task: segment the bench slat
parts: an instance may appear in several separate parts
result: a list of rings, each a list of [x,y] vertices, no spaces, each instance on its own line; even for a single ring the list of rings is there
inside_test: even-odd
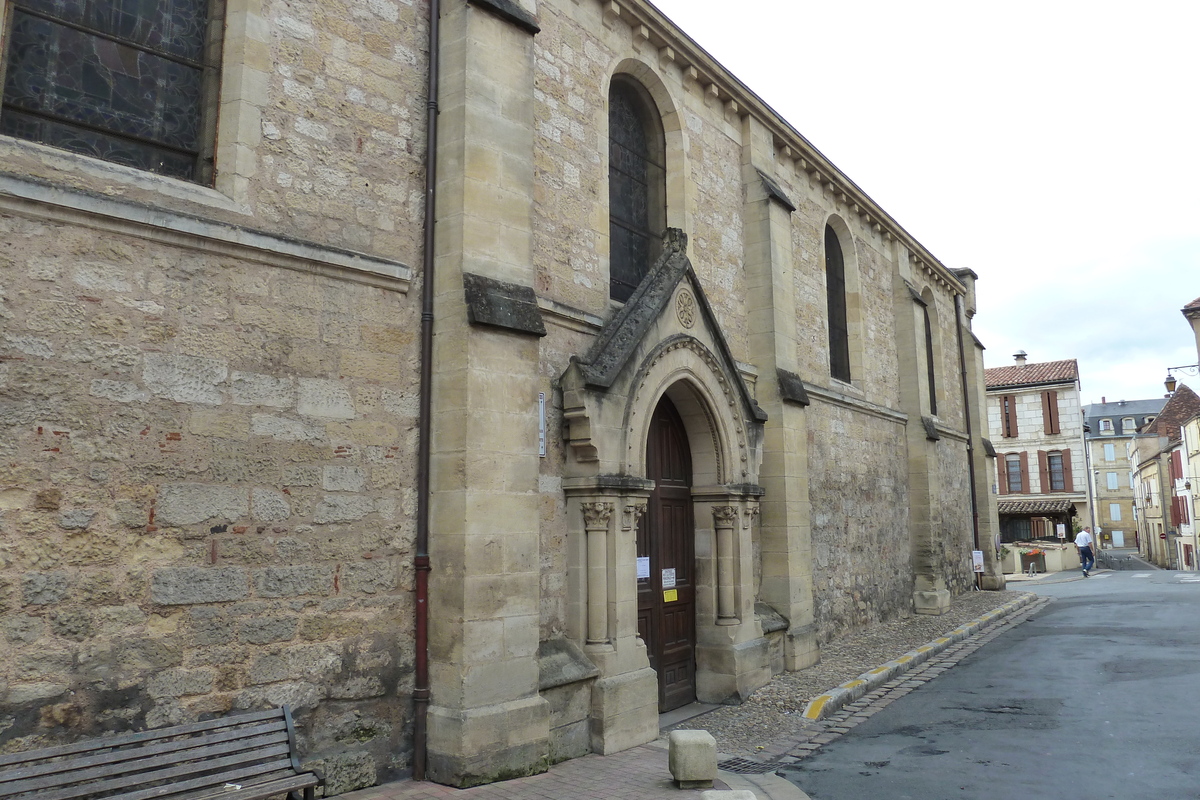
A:
[[[63,800],[114,791],[198,774],[202,774],[197,785],[218,785],[278,769],[291,767],[290,752],[286,743],[258,750],[172,766],[162,769],[134,774],[122,774],[114,777],[46,791],[62,783],[39,787],[38,781],[30,781],[27,786],[16,785],[9,788],[18,792],[39,791],[39,800]],[[232,773],[223,770],[228,767],[236,768],[249,762],[260,762],[234,770],[237,774],[233,779],[226,777]],[[283,760],[261,763],[263,759],[270,756],[282,756]]]
[[[283,708],[219,718],[168,728],[159,728],[98,739],[89,740],[33,751],[28,751],[0,756],[0,768],[27,762],[100,750],[195,733],[203,731],[240,726],[271,719],[284,720]]]
[[[122,752],[128,756],[119,762],[88,767],[77,762],[57,762],[48,766],[59,767],[50,772],[5,784],[0,784],[0,788],[23,791],[33,788],[43,791],[58,786],[66,786],[82,782],[99,780],[116,775],[136,776],[142,774],[150,775],[165,762],[158,755],[142,753],[140,747]],[[278,745],[282,745],[287,753],[287,730],[279,730],[252,739],[212,743],[201,737],[178,743],[190,745],[165,763],[195,763],[200,768],[204,760],[237,753],[244,756],[242,760],[261,759],[278,754]]]
[[[243,784],[241,789],[221,791],[218,786],[220,800],[258,800],[318,785],[319,779],[312,773],[294,775],[289,770],[288,774],[266,780],[260,783]],[[105,800],[197,800],[213,796],[211,790],[207,793],[190,790],[179,791],[172,794],[156,794],[152,799],[139,795],[114,795]],[[174,791],[180,787],[176,785],[162,788]]]
[[[0,790],[7,783],[43,775],[64,773],[69,770],[80,770],[102,765],[123,763],[153,756],[175,754],[192,749],[219,743],[247,739],[268,734],[274,734],[283,738],[273,738],[271,742],[286,741],[287,733],[283,719],[255,726],[216,731],[200,736],[138,747],[128,747],[66,761],[56,760],[11,770],[0,773]]]
[[[295,773],[291,771],[290,765],[278,764],[272,773],[255,774],[245,770],[222,773],[219,777],[223,779],[218,783],[210,781],[209,776],[137,790],[116,796],[123,800],[159,800],[176,797],[184,793],[194,792],[197,798],[203,797],[224,796],[223,786],[227,784],[241,784],[245,788],[256,786],[263,782],[282,779]],[[104,800],[114,800],[112,797]],[[245,772],[250,774],[239,774]]]

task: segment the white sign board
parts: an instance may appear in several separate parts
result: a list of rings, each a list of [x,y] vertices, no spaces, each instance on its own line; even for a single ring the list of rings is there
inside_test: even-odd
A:
[[[640,580],[645,579],[649,579],[650,575],[650,557],[638,557],[636,560],[637,579]]]
[[[662,589],[668,589],[676,587],[676,570],[672,568],[662,570]]]
[[[973,564],[973,571],[976,573],[984,573],[984,553],[980,550],[972,550]]]
[[[1062,539],[1066,539],[1066,528],[1065,524],[1060,523],[1056,525],[1056,534],[1057,538]]]

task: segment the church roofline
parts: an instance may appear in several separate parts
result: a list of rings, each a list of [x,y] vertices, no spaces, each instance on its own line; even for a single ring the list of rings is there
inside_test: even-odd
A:
[[[728,112],[740,117],[751,113],[768,127],[781,157],[791,161],[797,173],[805,173],[834,193],[849,210],[889,241],[898,240],[909,249],[912,261],[935,281],[952,292],[966,294],[966,287],[954,271],[947,267],[836,166],[784,118],[651,3],[646,0],[595,0],[603,5],[606,24],[622,22],[631,28],[636,41],[645,42],[656,49],[660,62],[674,64],[683,71],[684,81],[697,84],[705,95],[722,103]]]

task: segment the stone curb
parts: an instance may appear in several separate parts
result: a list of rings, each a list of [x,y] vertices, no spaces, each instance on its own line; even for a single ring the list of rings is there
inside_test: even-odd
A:
[[[962,641],[988,625],[1012,614],[1037,599],[1037,594],[1027,592],[1008,603],[926,644],[838,686],[810,701],[803,714],[804,719],[816,721],[824,719],[888,681],[907,672],[945,650],[953,644]]]

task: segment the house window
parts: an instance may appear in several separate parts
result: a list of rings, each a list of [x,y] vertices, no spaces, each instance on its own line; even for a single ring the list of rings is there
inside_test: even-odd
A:
[[[1136,481],[1135,474],[1132,470],[1129,473],[1129,487],[1131,490],[1136,488]]]
[[[1115,446],[1111,443],[1106,443],[1103,445],[1104,459],[1106,461],[1115,461]]]
[[[1113,433],[1113,426],[1112,419],[1100,419],[1100,429],[1101,433]]]
[[[1060,452],[1051,452],[1047,454],[1047,464],[1049,483],[1049,491],[1065,491],[1065,476],[1063,462],[1063,454]]]
[[[832,226],[827,225],[825,229],[825,252],[827,287],[827,304],[829,324],[829,344],[831,376],[846,383],[851,381],[848,322],[847,313],[845,267],[842,249],[837,235]]]
[[[1131,434],[1136,432],[1136,425],[1133,418],[1123,418],[1121,422],[1122,433],[1127,434]]]
[[[1002,436],[1009,438],[1018,436],[1017,419],[1017,407],[1015,395],[1003,395],[1000,397],[1002,424]]]
[[[1107,488],[1110,490],[1117,490],[1119,487],[1119,477],[1117,472],[1106,472],[1107,484]]]
[[[1022,493],[1024,490],[1022,479],[1022,473],[1019,455],[1011,454],[1005,457],[1005,461],[1008,493]]]
[[[211,183],[224,0],[159,0],[152,2],[93,0],[15,0],[12,7],[0,125],[0,133],[165,175],[204,183]]]
[[[657,111],[645,88],[623,76],[615,76],[610,89],[609,102],[609,203],[610,225],[610,298],[623,302],[631,296],[660,252],[662,234],[666,227],[665,176],[665,139]]]
[[[1120,504],[1112,503],[1109,506],[1109,516],[1111,521],[1122,521],[1122,513]]]

